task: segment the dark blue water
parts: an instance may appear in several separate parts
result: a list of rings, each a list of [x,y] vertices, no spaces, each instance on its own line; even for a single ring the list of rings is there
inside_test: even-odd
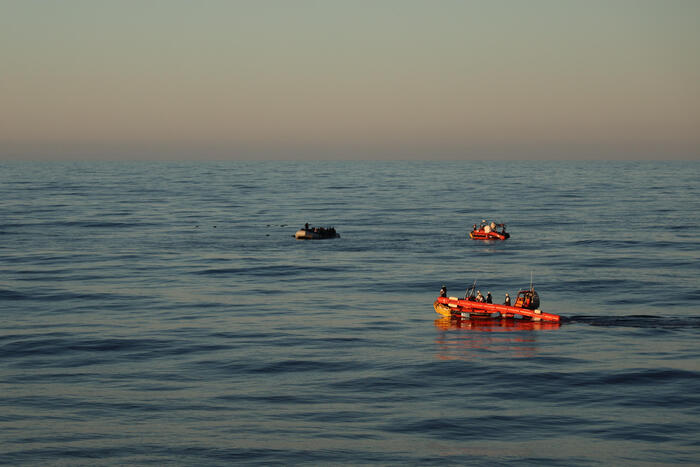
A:
[[[518,162],[339,162],[131,163],[0,163],[0,463],[15,465],[172,465],[289,464],[418,465],[647,465],[700,463],[700,165],[696,162]],[[475,281],[498,300],[530,284],[531,274],[542,301],[542,310],[564,316],[561,326],[441,321],[431,305],[443,283],[457,296]],[[471,225],[485,218],[507,223],[511,238],[498,244],[468,240]],[[305,223],[336,226],[341,239],[297,242],[292,234]]]

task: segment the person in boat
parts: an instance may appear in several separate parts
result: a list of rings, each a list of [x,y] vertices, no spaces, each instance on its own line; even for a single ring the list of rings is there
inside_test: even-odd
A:
[[[440,297],[447,297],[447,290],[445,285],[442,285],[441,289],[440,290]]]
[[[476,231],[477,229],[477,227],[475,223],[473,226],[473,231]]]
[[[490,292],[487,292],[487,295],[485,301],[487,303],[492,303],[492,296]]]
[[[511,301],[510,297],[508,293],[507,294],[506,292],[505,297],[504,305],[509,306],[511,306]]]
[[[309,224],[307,223],[305,223],[304,230],[308,231],[309,229]]]
[[[476,297],[476,301],[479,302],[484,302],[484,298],[480,291],[480,289],[477,293]]]

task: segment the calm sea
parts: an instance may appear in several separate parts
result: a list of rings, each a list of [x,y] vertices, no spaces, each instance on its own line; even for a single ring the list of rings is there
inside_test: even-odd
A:
[[[325,465],[647,465],[700,463],[700,162],[320,162],[130,163],[0,163],[0,463],[11,465]],[[499,300],[530,284],[531,276],[545,311],[564,316],[560,326],[514,326],[441,321],[431,305],[444,283],[450,295],[461,295],[473,282]],[[469,240],[466,233],[482,218],[506,223],[512,238],[496,244]],[[292,234],[305,223],[336,227],[340,239],[297,242]]]

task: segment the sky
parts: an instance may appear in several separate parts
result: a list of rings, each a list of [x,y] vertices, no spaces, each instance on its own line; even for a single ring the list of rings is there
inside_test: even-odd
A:
[[[0,0],[0,160],[47,159],[469,159],[700,159],[700,0],[491,0],[487,1],[427,0],[240,0]]]

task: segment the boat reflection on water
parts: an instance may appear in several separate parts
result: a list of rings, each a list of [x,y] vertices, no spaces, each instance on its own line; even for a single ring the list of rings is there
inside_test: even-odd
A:
[[[467,319],[443,317],[435,320],[434,324],[439,333],[436,343],[439,347],[438,358],[447,360],[458,359],[469,359],[482,357],[496,353],[510,357],[534,357],[538,351],[536,334],[528,331],[550,330],[560,328],[560,322],[537,322],[515,319]]]
[[[483,318],[475,319],[467,319],[443,317],[444,318],[435,319],[434,323],[437,329],[447,330],[470,329],[487,332],[499,331],[503,332],[512,331],[557,329],[561,326],[559,322],[539,322],[517,319],[487,319]]]

